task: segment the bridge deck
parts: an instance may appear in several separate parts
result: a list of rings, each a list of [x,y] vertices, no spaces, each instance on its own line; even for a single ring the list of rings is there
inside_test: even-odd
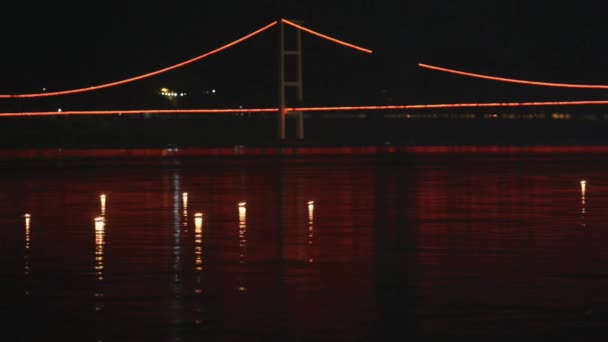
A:
[[[398,114],[385,118],[374,116],[340,116],[326,117],[318,115],[305,119],[305,139],[299,143],[295,141],[295,120],[287,119],[287,141],[282,144],[296,143],[308,146],[361,146],[390,144],[395,145],[537,145],[608,144],[608,120],[602,116],[582,117],[575,119],[551,118],[521,118],[481,117],[466,119],[424,118],[406,118]],[[6,118],[0,125],[0,148],[54,147],[58,148],[79,147],[91,148],[98,147],[108,147],[133,148],[178,146],[183,147],[208,147],[244,145],[251,146],[275,146],[280,143],[277,138],[277,120],[273,117],[249,116],[211,117],[165,117],[161,116],[143,117],[109,116],[111,117]]]

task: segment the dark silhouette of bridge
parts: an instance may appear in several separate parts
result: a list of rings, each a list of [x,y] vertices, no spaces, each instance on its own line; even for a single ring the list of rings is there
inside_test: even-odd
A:
[[[278,101],[277,107],[273,108],[168,109],[106,110],[86,110],[11,112],[0,113],[0,117],[26,117],[88,115],[97,115],[194,114],[277,113],[277,138],[282,141],[286,139],[286,117],[291,114],[296,120],[296,138],[300,140],[304,138],[304,113],[325,112],[349,112],[364,111],[368,112],[399,111],[426,109],[492,108],[581,106],[586,105],[608,105],[608,100],[502,102],[468,103],[422,104],[354,106],[303,107],[302,31],[307,33],[354,50],[358,52],[373,53],[368,49],[343,41],[302,26],[302,23],[295,20],[280,19],[262,27],[229,43],[190,59],[152,72],[117,81],[74,89],[36,93],[10,94],[0,94],[0,99],[28,99],[84,93],[118,86],[156,76],[191,64],[236,46],[276,26],[279,30]],[[608,87],[603,85],[584,85],[528,81],[477,74],[433,66],[420,63],[420,67],[434,70],[504,82],[521,83],[529,85],[594,89],[604,89]],[[286,49],[285,38],[285,26],[296,29],[296,48],[292,50]],[[286,63],[287,58],[295,58],[295,64],[295,79],[286,79],[286,66],[294,63]],[[285,93],[290,86],[296,89],[296,101],[292,104],[287,104]]]

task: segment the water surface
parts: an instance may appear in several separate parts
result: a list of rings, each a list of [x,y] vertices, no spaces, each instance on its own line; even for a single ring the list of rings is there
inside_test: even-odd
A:
[[[545,335],[556,336],[604,333],[608,320],[608,234],[606,230],[608,198],[608,154],[595,151],[447,151],[440,149],[379,154],[222,156],[131,158],[111,157],[13,160],[4,162],[0,188],[0,270],[3,301],[0,311],[6,318],[1,335],[12,340],[71,338],[82,341],[141,340],[187,341],[210,340],[357,340],[386,339],[396,334],[403,337]]]

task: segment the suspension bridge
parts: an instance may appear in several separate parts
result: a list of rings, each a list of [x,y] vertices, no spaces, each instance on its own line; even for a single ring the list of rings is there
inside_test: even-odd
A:
[[[372,54],[372,50],[341,40],[306,27],[300,21],[281,19],[272,22],[231,42],[192,58],[158,70],[116,81],[73,89],[32,93],[0,94],[0,100],[15,99],[29,99],[59,96],[97,91],[103,89],[116,87],[149,78],[181,68],[232,48],[273,28],[279,28],[279,63],[278,96],[279,102],[276,107],[258,108],[169,109],[81,110],[1,112],[0,118],[17,117],[28,117],[92,115],[192,114],[277,113],[277,135],[280,141],[286,139],[286,127],[285,118],[289,113],[296,117],[296,137],[300,140],[304,138],[304,113],[325,112],[385,111],[406,110],[435,109],[532,107],[608,105],[608,100],[550,101],[459,103],[380,105],[358,106],[328,106],[306,107],[301,105],[303,100],[302,53],[302,32],[309,34],[353,50],[358,53]],[[557,83],[525,80],[487,75],[419,63],[418,67],[429,70],[494,81],[538,86],[587,89],[608,89],[608,85]],[[297,41],[295,50],[286,50],[284,30],[287,26],[297,31]],[[295,58],[296,77],[293,81],[286,79],[286,58]],[[285,95],[286,89],[291,87],[296,89],[296,104],[287,104]]]

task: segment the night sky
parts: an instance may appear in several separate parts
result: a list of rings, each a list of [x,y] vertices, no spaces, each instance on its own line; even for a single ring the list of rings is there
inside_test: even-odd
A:
[[[332,44],[304,33],[304,99],[306,105],[396,104],[486,101],[592,99],[608,99],[608,92],[600,90],[574,90],[505,84],[462,77],[419,68],[419,62],[480,73],[551,82],[608,84],[608,51],[605,12],[599,2],[589,5],[582,2],[538,1],[347,1],[225,1],[173,2],[165,3],[59,2],[4,4],[0,15],[3,37],[0,92],[5,94],[77,88],[123,79],[159,69],[191,58],[222,45],[282,17],[301,20],[308,28],[375,50],[372,56]],[[21,100],[16,108],[14,100],[5,101],[0,107],[25,109],[61,106],[67,109],[145,108],[169,105],[156,93],[163,86],[188,93],[190,98],[175,106],[193,107],[275,106],[277,101],[277,67],[278,29],[274,28],[239,46],[182,69],[149,79],[103,91],[42,100]],[[289,27],[286,34],[295,34]]]

